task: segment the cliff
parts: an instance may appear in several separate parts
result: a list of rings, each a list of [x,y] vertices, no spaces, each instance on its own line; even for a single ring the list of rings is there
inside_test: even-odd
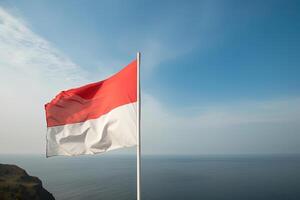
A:
[[[53,195],[43,188],[42,183],[37,177],[29,176],[26,171],[19,167],[15,165],[0,164],[0,200],[54,200]]]

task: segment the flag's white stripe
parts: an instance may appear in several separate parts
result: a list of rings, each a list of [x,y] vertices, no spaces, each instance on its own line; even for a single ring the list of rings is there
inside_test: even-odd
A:
[[[137,105],[136,102],[118,107],[96,119],[88,120],[84,122],[59,126],[49,127],[47,129],[47,156],[62,155],[68,155],[70,156],[84,154],[95,154],[119,148],[132,146],[136,145],[136,119]]]

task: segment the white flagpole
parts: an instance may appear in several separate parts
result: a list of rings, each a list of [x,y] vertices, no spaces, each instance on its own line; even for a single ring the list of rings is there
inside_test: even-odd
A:
[[[141,104],[140,83],[140,57],[141,55],[139,51],[137,54],[137,104],[138,102],[137,109],[137,200],[141,200],[141,140],[140,131],[141,113]]]

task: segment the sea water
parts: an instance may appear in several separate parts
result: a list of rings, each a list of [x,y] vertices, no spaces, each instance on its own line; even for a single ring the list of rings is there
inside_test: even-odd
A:
[[[142,200],[214,200],[300,200],[300,156],[295,155],[283,156],[276,155],[268,156],[225,156],[144,156],[142,159]],[[54,157],[46,159],[44,156],[32,155],[0,155],[0,163],[16,164],[24,169],[31,175],[39,177],[42,181],[45,188],[54,195],[57,200],[132,200],[136,199],[136,161],[134,156],[124,155],[102,155],[71,157]]]

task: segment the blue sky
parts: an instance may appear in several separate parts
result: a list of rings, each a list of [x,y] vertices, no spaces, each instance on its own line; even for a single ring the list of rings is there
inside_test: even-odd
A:
[[[29,3],[25,1],[4,1],[4,6],[14,10],[28,22],[33,31],[44,37],[67,55],[76,63],[88,71],[96,73],[91,79],[97,79],[97,72],[102,79],[100,68],[112,68],[111,73],[122,67],[116,64],[124,65],[134,58],[136,51],[141,51],[148,66],[141,66],[147,68],[153,68],[150,72],[145,70],[142,74],[144,88],[169,101],[175,106],[179,104],[193,105],[199,102],[206,104],[211,102],[245,100],[250,99],[265,99],[271,97],[281,97],[299,94],[300,54],[299,26],[300,16],[298,11],[300,6],[298,1],[251,1],[242,3],[237,1],[197,1],[189,3],[182,1],[176,4],[172,1],[92,1],[88,3],[84,1],[33,1]]]
[[[71,73],[69,68],[60,69],[71,81],[60,84],[58,78],[45,76],[43,66],[47,61],[47,55],[40,66],[32,69],[29,64],[27,70],[36,76],[32,78],[41,86],[33,92],[37,97],[44,88],[51,88],[50,92],[44,95],[41,101],[51,98],[55,93],[63,89],[102,79],[114,73],[134,59],[137,51],[142,52],[142,88],[144,103],[145,152],[149,153],[183,154],[236,153],[300,153],[299,101],[300,87],[300,5],[299,1],[188,1],[105,1],[29,1],[1,0],[0,5],[4,12],[19,20],[18,25],[27,27],[31,34],[23,38],[38,38],[46,41],[50,51],[56,51],[55,56],[69,60],[71,64],[62,63],[61,66],[65,65],[72,66]],[[26,49],[31,47],[21,42],[24,59],[34,55],[25,55]],[[6,44],[16,39],[6,36],[1,41]],[[14,152],[13,148],[5,147],[4,152]],[[39,145],[28,152],[36,152],[40,149]],[[158,144],[150,134],[162,140]],[[54,59],[53,67],[61,64]],[[21,61],[20,56],[16,55],[15,60]],[[44,69],[52,70],[52,64]],[[44,125],[40,116],[40,128]],[[153,123],[157,125],[155,130],[151,127]],[[156,114],[161,115],[156,122]],[[10,59],[9,55],[1,60]],[[179,144],[182,148],[182,153],[178,148]],[[27,59],[33,62],[37,59]],[[4,14],[2,20],[7,19]],[[29,84],[27,79],[23,83]],[[48,54],[43,51],[43,56]],[[49,80],[46,84],[43,80]],[[13,95],[13,99],[18,97]]]

